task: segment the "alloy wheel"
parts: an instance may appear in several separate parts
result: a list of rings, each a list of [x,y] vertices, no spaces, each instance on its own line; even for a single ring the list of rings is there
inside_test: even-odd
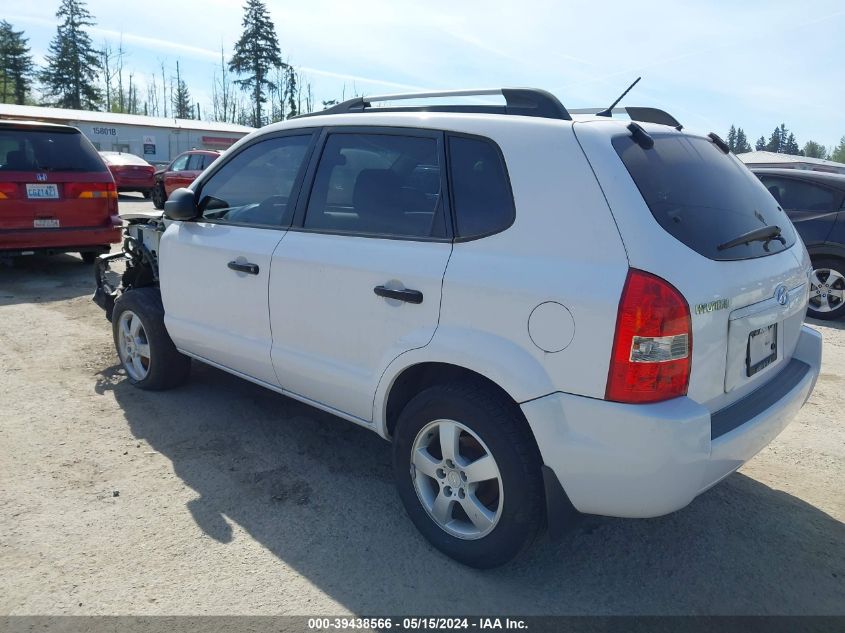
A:
[[[829,268],[814,269],[810,277],[811,284],[809,301],[810,309],[816,312],[823,313],[831,312],[842,306],[845,299],[845,276],[839,271]]]
[[[121,362],[131,378],[136,381],[140,381],[147,377],[150,367],[150,347],[148,338],[141,319],[132,310],[127,310],[120,314],[118,325],[118,350]]]

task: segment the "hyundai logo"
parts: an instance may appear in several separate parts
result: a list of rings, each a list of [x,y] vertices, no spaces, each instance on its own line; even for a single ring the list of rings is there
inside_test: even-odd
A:
[[[774,297],[778,304],[785,306],[788,301],[788,292],[786,287],[782,284],[776,288],[775,292]]]

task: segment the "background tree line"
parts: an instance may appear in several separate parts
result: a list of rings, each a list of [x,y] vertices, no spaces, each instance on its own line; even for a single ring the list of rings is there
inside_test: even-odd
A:
[[[245,0],[242,33],[228,59],[222,44],[219,64],[212,77],[210,112],[203,113],[182,76],[179,61],[175,62],[175,73],[161,60],[158,71],[147,76],[142,96],[136,74],[123,70],[128,54],[121,39],[116,48],[106,42],[96,47],[86,29],[96,24],[84,0],[61,0],[57,13],[58,26],[42,68],[36,68],[24,31],[17,31],[7,20],[0,20],[0,102],[6,103],[50,105],[63,108],[96,110],[188,119],[201,118],[256,127],[314,110],[316,106],[310,81],[283,57],[275,27],[263,0]],[[845,162],[845,135],[836,148],[828,148],[810,139],[800,148],[794,134],[781,123],[767,139],[762,135],[755,143],[755,149]],[[734,154],[753,150],[743,128],[731,125],[726,141]],[[323,108],[338,103],[337,98],[320,102]],[[33,89],[37,86],[41,95],[37,98]]]
[[[129,55],[121,40],[116,47],[106,42],[97,47],[86,30],[97,23],[83,0],[61,0],[57,13],[58,23],[56,34],[50,43],[43,68],[36,67],[26,37],[5,20],[0,21],[0,101],[4,103],[35,104],[74,109],[82,109],[188,119],[199,118],[250,125],[256,127],[314,110],[315,104],[310,81],[288,61],[283,59],[276,30],[263,0],[246,0],[242,25],[243,31],[228,59],[222,46],[220,67],[212,76],[212,109],[205,116],[182,75],[179,61],[175,61],[175,72],[161,60],[158,71],[145,77],[143,90],[135,73],[125,70],[125,63]]]

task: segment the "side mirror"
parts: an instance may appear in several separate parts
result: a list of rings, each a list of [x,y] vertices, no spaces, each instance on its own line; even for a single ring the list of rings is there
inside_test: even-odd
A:
[[[195,201],[195,193],[189,189],[183,188],[179,188],[173,192],[165,203],[164,208],[164,215],[171,220],[186,221],[194,219],[200,215],[199,209]]]

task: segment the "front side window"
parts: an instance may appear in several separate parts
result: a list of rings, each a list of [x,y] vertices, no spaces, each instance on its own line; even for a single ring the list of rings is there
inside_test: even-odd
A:
[[[791,178],[784,178],[768,176],[761,176],[761,180],[775,199],[784,209],[791,210],[829,211],[835,210],[836,196],[833,191],[826,188]]]
[[[438,146],[435,138],[381,134],[337,133],[329,135],[322,153],[309,200],[304,223],[305,228],[369,235],[384,235],[417,238],[444,237],[445,221],[440,202],[440,172]]]
[[[293,211],[290,199],[303,167],[312,136],[306,135],[277,137],[253,144],[235,155],[218,169],[202,186],[200,193],[200,207],[205,220],[272,226],[289,226]]]
[[[191,156],[187,154],[181,156],[174,160],[174,161],[170,167],[170,171],[181,171],[186,170],[188,161]]]
[[[493,143],[484,139],[453,136],[448,140],[450,180],[458,236],[464,238],[478,237],[499,232],[510,226],[514,219],[514,202],[501,154]]]

